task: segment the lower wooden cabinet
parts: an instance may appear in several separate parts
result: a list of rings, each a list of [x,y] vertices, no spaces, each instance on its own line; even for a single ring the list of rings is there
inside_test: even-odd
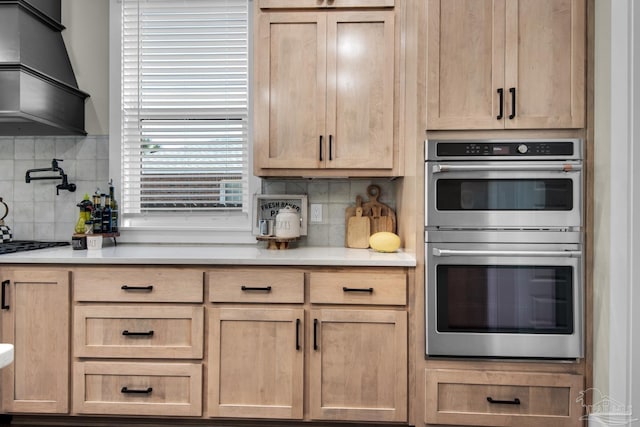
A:
[[[8,413],[60,414],[69,412],[69,355],[70,340],[69,336],[70,306],[69,292],[70,280],[70,271],[23,267],[15,269],[0,268],[0,276],[3,296],[1,316],[2,328],[2,342],[12,343],[14,347],[14,362],[2,370],[2,411]]]
[[[405,311],[387,310],[320,309],[311,311],[312,325],[312,341],[310,345],[310,410],[312,419],[323,420],[373,421],[398,422],[407,421],[407,315]]]
[[[134,415],[155,416],[202,416],[202,367],[201,363],[131,362],[104,362],[88,361],[74,363],[74,391],[73,400],[74,412],[82,414]]]
[[[240,308],[214,308],[209,310],[209,350],[208,367],[209,371],[208,400],[209,416],[216,417],[299,419],[303,419],[304,321],[304,309]]]
[[[426,369],[426,382],[425,423],[442,425],[537,427],[579,427],[583,425],[581,404],[576,400],[584,388],[582,375],[551,373],[465,370],[447,369]]]

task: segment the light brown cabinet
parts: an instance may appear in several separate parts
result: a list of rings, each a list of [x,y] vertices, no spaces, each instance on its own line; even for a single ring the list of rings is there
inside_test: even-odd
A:
[[[378,421],[397,422],[406,421],[407,413],[407,319],[405,311],[364,309],[319,309],[311,311],[313,329],[310,356],[310,410],[312,419],[321,420]]]
[[[208,398],[209,416],[216,417],[293,419],[303,419],[304,371],[304,309],[286,308],[225,307],[209,309],[209,377]]]
[[[583,409],[578,398],[580,393],[584,388],[582,375],[560,373],[491,371],[452,369],[426,369],[426,381],[425,424],[476,426],[480,425],[524,427],[579,427],[583,425]]]
[[[70,341],[69,337],[70,309],[69,304],[70,272],[66,270],[28,267],[16,269],[0,268],[0,278],[2,282],[2,341],[14,344],[14,362],[2,370],[2,411],[8,413],[22,412],[27,413],[54,414],[67,413],[69,408],[69,355]]]
[[[206,278],[209,289],[209,301],[214,305],[209,308],[209,376],[208,381],[209,415],[216,417],[402,422],[407,420],[407,353],[406,272],[351,269],[305,271],[288,268],[222,268],[208,271]],[[309,409],[304,412],[304,395],[308,395]],[[306,280],[309,287],[307,302],[304,297]],[[305,357],[309,362],[305,369]]]
[[[321,420],[376,421],[399,422],[407,421],[407,342],[406,283],[406,274],[398,272],[379,273],[353,270],[349,271],[314,271],[309,274],[311,313],[311,341],[308,345],[310,354],[310,410],[312,419]]]
[[[203,271],[195,269],[171,268],[86,267],[74,270],[73,411],[78,414],[117,415],[196,416],[202,416],[202,360],[204,353]]]
[[[581,128],[585,126],[586,70],[586,0],[428,0],[427,95],[427,126],[429,130],[450,129],[514,129]]]
[[[395,13],[393,9],[378,10],[322,10],[267,12],[258,14],[255,39],[255,130],[254,147],[256,176],[390,176],[397,170],[397,142],[394,137],[395,51]]]
[[[222,268],[209,270],[206,275],[206,282],[209,292],[209,302],[217,304],[208,309],[208,409],[210,417],[303,419],[304,373],[304,271],[291,268],[250,268]]]

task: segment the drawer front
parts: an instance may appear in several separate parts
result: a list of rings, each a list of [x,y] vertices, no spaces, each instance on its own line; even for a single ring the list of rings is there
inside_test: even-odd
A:
[[[406,274],[398,272],[311,272],[310,277],[310,303],[343,304],[365,304],[388,305],[406,305]]]
[[[74,301],[110,302],[188,302],[199,303],[203,301],[203,271],[192,269],[170,268],[88,268],[77,270],[74,274]]]
[[[202,366],[197,363],[135,363],[113,362],[76,362],[74,366],[74,389],[73,408],[75,413],[84,414],[162,416],[202,416]]]
[[[161,358],[174,358],[199,359],[203,357],[204,307],[151,305],[143,306],[116,306],[88,305],[74,307],[74,356],[79,357]]]
[[[583,388],[583,377],[579,375],[551,373],[480,371],[436,369],[426,369],[426,423],[478,426],[506,426],[523,427],[534,426],[557,427],[582,426],[583,409],[577,399]]]
[[[285,269],[242,268],[244,269],[217,269],[208,271],[205,279],[209,286],[209,302],[263,303],[304,303],[304,271]]]

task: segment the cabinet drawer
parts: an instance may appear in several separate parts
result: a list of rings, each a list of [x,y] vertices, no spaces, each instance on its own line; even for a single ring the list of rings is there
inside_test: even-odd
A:
[[[74,301],[117,302],[203,302],[203,272],[198,270],[174,268],[93,268],[77,270],[74,275]]]
[[[581,427],[582,406],[576,400],[583,389],[583,377],[579,375],[554,373],[485,371],[434,369],[426,369],[426,400],[425,423],[478,426],[557,427]]]
[[[406,305],[406,274],[397,272],[311,272],[310,277],[310,303],[347,304]]]
[[[197,363],[135,363],[113,362],[79,362],[74,364],[74,391],[73,404],[75,413],[86,414],[161,416],[202,416],[202,366]]]
[[[74,356],[79,357],[163,358],[177,358],[198,359],[203,357],[204,315],[204,307],[151,305],[143,306],[110,306],[93,305],[89,306],[76,306],[74,312]]]
[[[214,302],[263,303],[304,303],[304,273],[300,271],[287,269],[272,269],[246,268],[241,270],[237,269],[219,269],[207,271],[206,280],[209,286],[209,301]]]

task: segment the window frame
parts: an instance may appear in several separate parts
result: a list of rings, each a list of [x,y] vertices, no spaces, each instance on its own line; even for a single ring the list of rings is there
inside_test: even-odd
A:
[[[249,56],[248,85],[249,89],[248,100],[248,183],[247,206],[240,212],[186,214],[178,220],[173,216],[169,226],[166,219],[159,216],[137,218],[134,225],[120,224],[120,242],[139,243],[198,243],[221,244],[243,244],[256,243],[255,237],[252,233],[254,220],[253,195],[259,192],[261,184],[260,179],[253,175],[253,35],[253,0],[248,0],[249,16],[248,29]],[[122,165],[121,150],[122,137],[121,132],[122,116],[121,103],[122,99],[121,84],[121,48],[122,18],[120,0],[109,0],[110,25],[109,34],[109,114],[110,118],[109,129],[109,174],[113,180],[116,200],[121,200],[122,177],[121,172]]]

